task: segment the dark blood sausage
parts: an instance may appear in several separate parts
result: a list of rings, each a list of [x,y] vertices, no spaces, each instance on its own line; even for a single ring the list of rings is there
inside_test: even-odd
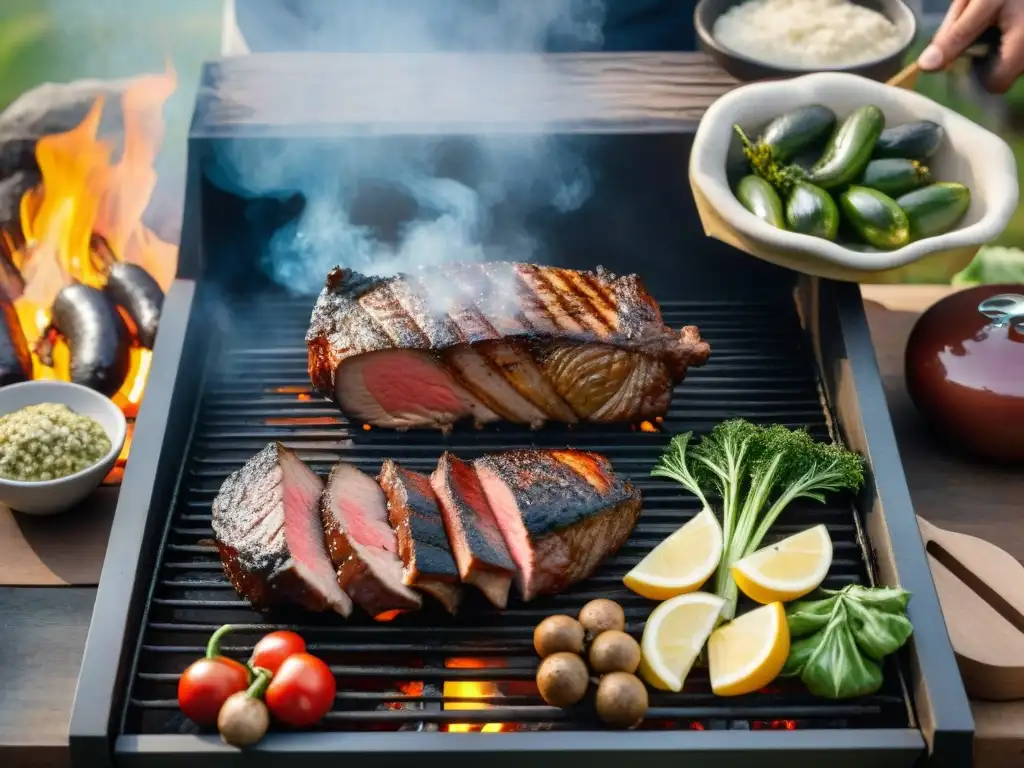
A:
[[[144,348],[152,349],[157,332],[164,298],[163,292],[154,278],[143,267],[133,264],[118,262],[112,265],[108,274],[108,281],[104,290],[114,304],[123,308],[135,325],[138,343]]]
[[[52,306],[51,328],[67,340],[70,353],[70,380],[109,396],[115,394],[123,384],[130,369],[130,335],[124,320],[102,291],[87,285],[76,283],[62,288]],[[45,364],[52,365],[52,348],[45,337],[36,351]]]
[[[445,451],[431,477],[431,484],[439,501],[451,548],[463,582],[474,584],[497,608],[505,608],[515,570],[515,566],[476,473],[470,465]]]
[[[340,588],[326,548],[319,512],[323,481],[292,452],[280,443],[272,443],[226,478],[212,504],[212,527],[225,572],[231,584],[256,610],[267,611],[279,605],[295,604],[312,611],[332,610],[344,616],[351,613],[352,601]]]
[[[402,580],[402,562],[398,554],[398,540],[387,519],[387,503],[384,493],[372,477],[350,464],[341,462],[332,469],[321,497],[320,512],[326,542],[341,589],[373,617],[421,607],[421,596],[407,587]]]
[[[589,577],[602,562],[621,547],[637,522],[641,508],[641,495],[628,481],[616,476],[606,458],[595,453],[575,450],[542,450],[532,449],[490,454],[473,462],[481,486],[517,568],[516,581],[524,602],[538,595],[556,594]]]
[[[29,380],[32,374],[32,361],[29,346],[12,302],[0,299],[0,309],[3,321],[0,325],[0,386],[16,383]]]
[[[386,496],[389,520],[397,536],[398,552],[403,562],[403,582],[436,598],[452,615],[456,612],[463,593],[457,568],[452,555],[438,501],[427,476],[404,468],[391,459],[386,459],[377,479]]]

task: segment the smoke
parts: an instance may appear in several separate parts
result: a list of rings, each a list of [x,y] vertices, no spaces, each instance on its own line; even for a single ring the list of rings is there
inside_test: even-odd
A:
[[[539,251],[523,220],[523,212],[545,208],[566,213],[580,207],[590,194],[593,180],[583,158],[549,135],[540,117],[530,125],[518,114],[516,136],[474,136],[454,150],[429,139],[358,138],[329,145],[303,138],[271,145],[250,140],[220,141],[207,177],[221,188],[247,198],[304,196],[305,204],[299,218],[275,232],[262,257],[263,268],[276,283],[301,294],[319,291],[327,271],[336,264],[379,276],[430,268],[450,261],[531,260]],[[316,15],[300,24],[274,20],[289,49],[318,50],[335,47],[351,51],[435,52],[456,50],[538,52],[555,43],[560,48],[592,49],[601,47],[602,0],[466,0],[450,2],[359,2],[357,11],[346,0],[303,7]],[[546,89],[544,68],[536,67],[527,91],[540,94]],[[444,86],[457,94],[457,77]],[[390,216],[393,220],[390,229],[379,221]]]

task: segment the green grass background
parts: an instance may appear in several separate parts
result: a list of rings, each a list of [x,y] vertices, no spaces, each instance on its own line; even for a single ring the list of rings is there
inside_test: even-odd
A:
[[[202,61],[219,53],[222,0],[0,0],[0,110],[24,91],[46,81],[64,82],[87,77],[121,77],[163,70],[165,60],[171,60],[179,76],[179,88],[165,108],[168,124],[165,146],[169,144],[175,157],[183,147]],[[998,121],[959,87],[957,73],[922,76],[917,90],[1004,135],[1017,157],[1018,169],[1024,170],[1024,82],[1019,83],[1006,97],[1006,110]],[[1024,205],[996,244],[1024,248]]]

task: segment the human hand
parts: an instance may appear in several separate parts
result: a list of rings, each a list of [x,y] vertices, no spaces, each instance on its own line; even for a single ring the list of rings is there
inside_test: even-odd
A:
[[[953,0],[952,5],[932,41],[918,59],[918,64],[923,71],[934,71],[946,67],[970,47],[985,30],[992,26],[998,26],[1002,36],[1000,48],[988,72],[985,85],[991,92],[1002,93],[1009,89],[1024,70],[1024,0]]]

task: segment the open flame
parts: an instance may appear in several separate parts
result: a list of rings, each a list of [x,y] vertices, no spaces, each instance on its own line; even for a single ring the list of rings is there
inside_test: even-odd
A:
[[[491,705],[481,702],[448,701],[449,698],[485,698],[501,695],[498,687],[492,683],[484,682],[457,680],[459,681],[445,681],[443,685],[443,695],[446,700],[444,707],[449,710],[473,710],[488,709]],[[448,732],[459,733],[478,731],[494,733],[503,731],[503,723],[487,723],[483,725],[466,723],[451,723],[445,727]],[[482,660],[471,658],[447,658],[445,666],[452,669],[483,669],[487,666]]]
[[[75,281],[102,289],[106,282],[106,268],[113,259],[144,267],[166,293],[177,271],[178,245],[162,241],[141,222],[157,182],[154,163],[163,138],[162,106],[177,86],[177,76],[170,66],[165,73],[138,77],[122,93],[123,142],[119,158],[114,162],[114,143],[97,136],[105,101],[99,97],[80,124],[67,132],[45,136],[37,142],[35,152],[42,179],[39,185],[25,193],[20,204],[20,222],[25,243],[11,253],[11,261],[20,273],[24,288],[12,304],[32,351],[33,378],[70,380],[69,351],[65,342],[49,333],[51,307],[60,290]],[[134,418],[144,393],[152,352],[133,343],[129,374],[113,399],[129,418]],[[52,343],[52,358],[44,362],[34,347],[46,334]],[[127,443],[119,461],[121,467],[129,452]],[[135,330],[128,316],[123,316],[134,338]]]

